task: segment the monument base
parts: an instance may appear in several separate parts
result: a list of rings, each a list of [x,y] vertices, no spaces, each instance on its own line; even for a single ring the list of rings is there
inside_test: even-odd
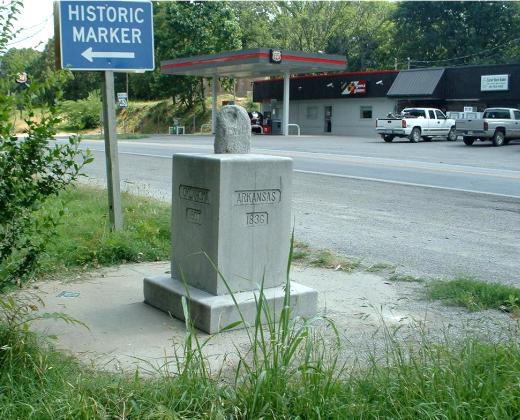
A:
[[[184,315],[182,305],[182,297],[185,296],[190,308],[190,316],[196,328],[211,334],[216,333],[235,322],[241,320],[238,307],[247,325],[241,324],[235,328],[243,328],[254,324],[256,316],[256,306],[255,295],[258,300],[259,290],[240,292],[234,294],[238,309],[231,295],[213,295],[204,291],[185,284],[175,278],[167,277],[144,278],[144,299],[146,303],[170,314],[179,319],[184,320]],[[317,311],[317,291],[301,284],[291,282],[291,316],[314,316]],[[279,317],[283,304],[285,291],[283,286],[264,289],[264,295],[272,313]]]

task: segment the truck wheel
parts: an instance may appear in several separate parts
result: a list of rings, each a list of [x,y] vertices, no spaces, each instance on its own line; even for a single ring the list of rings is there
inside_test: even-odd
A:
[[[503,145],[504,144],[505,136],[503,132],[498,130],[496,131],[495,132],[492,141],[493,142],[493,146],[498,147]]]
[[[420,141],[421,137],[421,131],[419,127],[414,127],[411,132],[409,139],[411,142],[416,143]]]
[[[455,127],[451,127],[451,128],[448,134],[447,139],[449,141],[456,141],[457,139],[457,135]]]
[[[465,145],[469,146],[473,145],[474,141],[475,141],[475,139],[470,137],[463,137],[463,141],[465,144]]]
[[[388,143],[393,141],[394,137],[395,136],[389,135],[386,135],[382,136],[384,141]]]

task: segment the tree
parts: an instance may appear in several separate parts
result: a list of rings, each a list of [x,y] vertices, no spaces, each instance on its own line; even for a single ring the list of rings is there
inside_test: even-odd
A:
[[[56,133],[56,126],[59,120],[57,116],[58,111],[54,104],[36,116],[33,107],[35,98],[44,97],[47,90],[53,90],[59,100],[58,86],[63,85],[68,76],[66,72],[59,72],[43,80],[33,80],[26,89],[12,92],[8,95],[0,91],[0,291],[8,286],[19,283],[30,274],[35,267],[39,256],[43,251],[59,220],[56,215],[44,213],[41,206],[49,197],[57,195],[60,191],[77,179],[83,165],[91,160],[89,154],[78,149],[79,139],[71,138],[68,144],[50,144]],[[22,4],[18,1],[13,1],[7,6],[0,3],[0,22],[5,23],[0,29],[0,53],[5,51],[7,43],[12,37],[12,27],[9,23],[15,19]],[[14,133],[12,118],[19,104],[23,104],[27,116],[25,120],[28,127],[23,140],[19,140]]]
[[[273,33],[275,13],[274,12],[276,9],[272,7],[273,2],[257,2],[235,1],[229,4],[235,13],[240,30],[240,40],[243,49],[267,47],[280,47],[279,39],[275,39],[275,34]]]
[[[278,42],[281,48],[289,49],[293,49],[311,52],[325,51],[329,39],[340,32],[345,27],[349,13],[350,4],[346,2],[322,1],[311,1],[301,2],[297,1],[295,2],[274,2],[270,3],[272,12],[275,16],[273,22],[271,30],[275,38]]]
[[[19,49],[11,48],[2,55],[0,63],[0,71],[2,78],[2,88],[4,92],[12,90],[16,86],[15,79],[17,74],[23,72],[27,72],[32,79],[31,69],[34,63],[39,57],[41,53],[30,48]]]
[[[391,19],[395,5],[387,2],[351,2],[345,10],[343,18],[346,23],[342,26],[329,38],[326,49],[326,53],[345,54],[348,62],[348,69],[354,71],[369,69],[384,69],[393,66],[393,46],[392,41],[394,34],[394,25]]]
[[[223,51],[241,48],[241,31],[232,8],[225,3],[217,2],[173,2],[171,3],[162,3],[155,7],[155,30],[156,54],[158,61],[162,60],[195,55],[217,53]],[[195,102],[204,103],[204,87],[201,78],[181,76],[173,77],[156,73],[155,83],[172,98],[177,97],[186,107],[192,107]]]
[[[86,99],[92,91],[99,89],[101,82],[101,78],[99,72],[85,71],[70,72],[72,77],[68,78],[62,87],[64,99],[75,100]],[[52,37],[47,43],[43,51],[37,60],[33,63],[33,73],[35,77],[42,80],[55,72],[56,67],[55,60],[55,43]]]
[[[398,4],[393,17],[396,25],[394,43],[397,56],[402,62],[408,57],[412,57],[412,62],[419,66],[491,63],[503,63],[518,59],[518,44],[520,40],[520,4],[515,2],[403,2]]]
[[[242,42],[248,47],[271,45],[286,49],[293,49],[314,52],[321,51],[334,54],[346,55],[351,70],[386,67],[393,63],[391,42],[393,25],[391,19],[391,13],[395,7],[392,3],[377,2],[291,1],[284,2],[238,3],[234,5],[242,31]]]

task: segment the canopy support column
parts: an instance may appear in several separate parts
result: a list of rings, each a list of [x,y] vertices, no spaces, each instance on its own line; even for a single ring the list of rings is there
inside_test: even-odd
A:
[[[216,126],[217,108],[217,104],[218,82],[218,76],[214,75],[212,78],[212,133],[215,134],[216,132]]]
[[[283,97],[283,111],[282,128],[282,132],[284,136],[288,136],[289,114],[289,100],[290,74],[285,72],[284,76]]]

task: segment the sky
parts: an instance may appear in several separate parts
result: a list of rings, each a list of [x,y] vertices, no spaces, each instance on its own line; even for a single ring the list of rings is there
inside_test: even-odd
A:
[[[24,6],[15,25],[15,30],[21,30],[15,39],[10,42],[8,48],[33,48],[42,51],[49,38],[54,37],[53,0],[23,0]],[[0,0],[0,3],[6,4],[9,0]]]
[[[53,4],[53,0],[23,0],[24,6],[15,25],[15,30],[20,30],[16,38],[8,44],[8,48],[33,48],[42,51],[49,38],[54,37]],[[6,2],[2,0],[2,4]]]

